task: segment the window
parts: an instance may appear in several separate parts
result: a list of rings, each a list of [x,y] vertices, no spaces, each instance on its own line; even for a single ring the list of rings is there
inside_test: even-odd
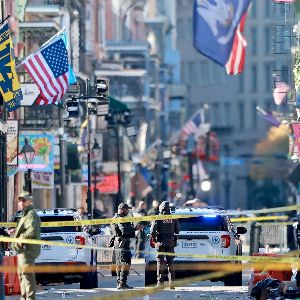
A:
[[[251,73],[252,87],[252,91],[253,93],[257,92],[257,66],[255,65],[253,65],[251,69]]]
[[[220,108],[220,104],[218,103],[213,103],[212,106],[212,123],[215,125],[223,125],[222,117],[221,115]]]
[[[189,77],[188,66],[186,62],[182,62],[181,65],[181,73],[182,79],[184,82],[188,82],[189,81]]]
[[[239,129],[242,129],[240,130],[244,129],[244,103],[240,102],[238,105],[238,109],[239,123]]]
[[[271,6],[271,1],[265,1],[265,17],[269,17],[270,16]]]
[[[272,88],[272,72],[271,63],[266,63],[265,66],[265,90],[266,92],[270,92]]]
[[[227,102],[228,103],[224,103],[224,108],[225,116],[224,115],[225,119],[224,117],[225,121],[225,125],[226,127],[230,127],[232,125],[231,118],[231,103]]]
[[[190,61],[189,64],[189,81],[193,83],[195,83],[199,82],[199,73],[197,69],[197,65],[194,61]]]
[[[244,91],[244,73],[243,73],[239,75],[239,91],[238,89],[239,93],[243,93]]]
[[[257,127],[257,109],[256,111],[257,104],[258,103],[254,102],[252,104],[252,123],[253,129],[256,129]]]
[[[211,215],[207,215],[209,216],[201,216],[189,218],[184,219],[184,218],[179,219],[180,227],[180,231],[228,231],[229,229],[227,221],[225,216]]]
[[[264,36],[265,44],[265,53],[266,55],[271,54],[271,28],[269,27],[265,27],[264,32],[265,38]]]
[[[200,63],[200,70],[199,74],[201,74],[201,79],[200,77],[201,82],[205,84],[206,82],[206,84],[211,82],[209,68],[208,62],[207,61],[203,61],[201,62]]]
[[[252,44],[251,42],[252,48],[252,55],[255,55],[253,56],[257,55],[257,29],[254,27],[251,28]]]

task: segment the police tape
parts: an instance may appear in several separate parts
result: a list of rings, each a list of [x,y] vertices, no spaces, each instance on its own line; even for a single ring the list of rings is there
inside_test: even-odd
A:
[[[258,222],[263,221],[284,220],[288,220],[288,216],[263,216],[259,217],[247,217],[233,218],[232,217],[231,222],[235,223],[240,222],[247,222],[256,221]]]
[[[257,256],[253,256],[223,255],[210,255],[190,253],[172,252],[160,252],[161,255],[165,255],[178,257],[197,258],[203,260],[208,259],[209,261],[213,260],[224,261],[238,261],[265,262],[269,262],[294,263],[299,263],[300,261],[299,257],[285,256],[279,257]],[[23,244],[48,245],[71,248],[81,248],[98,250],[113,251],[125,251],[120,249],[115,249],[106,247],[102,247],[91,245],[80,245],[61,242],[52,241],[15,238],[0,236],[0,241],[5,242],[9,242]],[[156,255],[158,253],[155,251],[143,251],[144,254],[152,255]],[[296,253],[292,254],[296,256]]]
[[[157,220],[165,220],[176,219],[197,217],[197,214],[190,215],[186,214],[175,214],[177,215],[171,214],[173,215],[157,215],[153,216],[133,217],[110,218],[104,219],[83,220],[71,221],[66,221],[44,222],[41,223],[41,227],[59,227],[82,226],[87,226],[106,225],[124,223],[132,222],[131,223],[145,222],[149,222]],[[260,216],[256,217],[251,217],[233,218],[231,221],[235,223],[239,222],[262,221],[283,220],[287,220],[288,216]],[[11,222],[0,222],[0,227],[5,227],[9,228],[16,227],[17,223]],[[205,217],[205,214],[200,215]]]
[[[300,205],[291,205],[289,206],[278,207],[272,208],[267,208],[254,210],[250,210],[234,211],[235,212],[230,211],[226,212],[226,215],[230,215],[231,216],[236,215],[240,216],[238,215],[261,214],[265,214],[274,213],[291,211],[295,211],[300,210]]]

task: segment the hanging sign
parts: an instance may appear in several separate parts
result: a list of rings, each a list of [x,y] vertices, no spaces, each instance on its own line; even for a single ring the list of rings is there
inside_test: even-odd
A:
[[[7,123],[7,165],[10,166],[17,166],[18,164],[18,121],[16,120],[8,120]]]

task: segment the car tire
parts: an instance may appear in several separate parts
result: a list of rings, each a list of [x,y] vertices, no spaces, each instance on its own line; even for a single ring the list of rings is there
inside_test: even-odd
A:
[[[236,272],[238,273],[234,273],[230,274],[224,278],[224,286],[242,286],[242,272]]]
[[[93,272],[90,272],[84,273],[82,279],[80,281],[80,289],[91,289],[98,288],[98,280],[97,271]]]
[[[145,270],[145,286],[152,286],[156,284],[157,280],[156,268],[155,264],[149,264],[151,265],[146,265]]]

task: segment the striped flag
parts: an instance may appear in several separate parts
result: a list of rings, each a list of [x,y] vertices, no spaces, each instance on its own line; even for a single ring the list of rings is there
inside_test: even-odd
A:
[[[242,34],[244,32],[246,19],[249,9],[248,10],[242,17],[235,34],[232,48],[230,56],[228,61],[226,64],[226,68],[227,74],[234,75],[238,74],[243,72],[245,61],[247,42],[245,38]]]
[[[46,105],[54,103],[61,100],[66,91],[68,86],[69,68],[68,53],[64,42],[61,35],[50,43],[43,47],[23,61],[22,63],[24,67],[38,87],[40,91],[40,95],[36,102],[39,105]]]
[[[196,132],[198,128],[202,121],[201,115],[202,111],[200,110],[182,127],[181,132],[181,138],[185,139],[190,135]]]

